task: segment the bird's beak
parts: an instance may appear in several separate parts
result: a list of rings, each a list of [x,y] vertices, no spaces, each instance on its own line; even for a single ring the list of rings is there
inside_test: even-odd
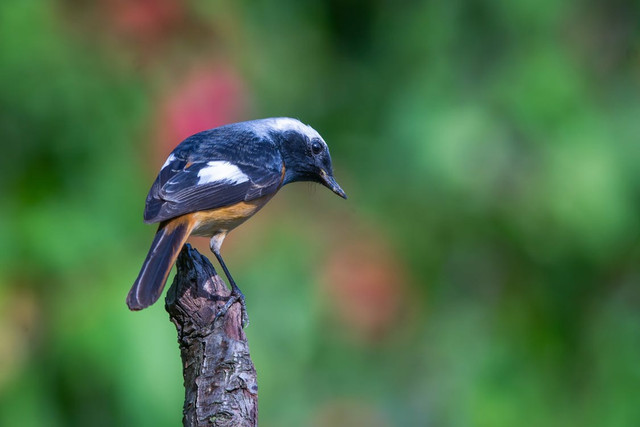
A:
[[[331,190],[336,194],[344,199],[348,199],[345,193],[336,181],[334,177],[328,174],[323,170],[321,170],[320,173],[323,185],[324,185]]]

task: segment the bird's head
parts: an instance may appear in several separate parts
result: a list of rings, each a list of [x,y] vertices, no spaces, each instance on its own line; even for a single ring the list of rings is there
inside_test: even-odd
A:
[[[346,199],[346,195],[333,176],[332,162],[328,147],[317,131],[295,119],[287,118],[268,119],[272,134],[278,143],[285,166],[285,173],[284,184],[297,181],[308,181],[320,183],[328,188],[341,197]]]

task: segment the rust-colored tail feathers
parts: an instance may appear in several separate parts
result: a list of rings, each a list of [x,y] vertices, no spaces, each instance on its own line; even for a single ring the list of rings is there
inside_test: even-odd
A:
[[[160,224],[142,268],[127,297],[127,305],[132,310],[141,310],[155,303],[161,295],[170,271],[173,266],[182,247],[192,231],[193,223],[188,216],[183,216]]]

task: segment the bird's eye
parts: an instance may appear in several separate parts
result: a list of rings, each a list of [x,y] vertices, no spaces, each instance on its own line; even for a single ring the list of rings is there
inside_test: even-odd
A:
[[[311,145],[311,148],[314,155],[316,155],[320,154],[323,150],[323,145],[318,141],[313,141]]]

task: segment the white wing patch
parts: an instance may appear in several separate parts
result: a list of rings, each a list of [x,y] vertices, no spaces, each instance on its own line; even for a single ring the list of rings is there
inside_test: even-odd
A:
[[[199,170],[198,173],[199,180],[197,185],[208,184],[214,182],[219,182],[223,181],[236,184],[248,181],[249,177],[242,172],[237,166],[225,161],[212,161],[207,162],[207,166]]]
[[[166,167],[176,159],[175,155],[171,153],[161,168],[162,169],[164,169]]]

